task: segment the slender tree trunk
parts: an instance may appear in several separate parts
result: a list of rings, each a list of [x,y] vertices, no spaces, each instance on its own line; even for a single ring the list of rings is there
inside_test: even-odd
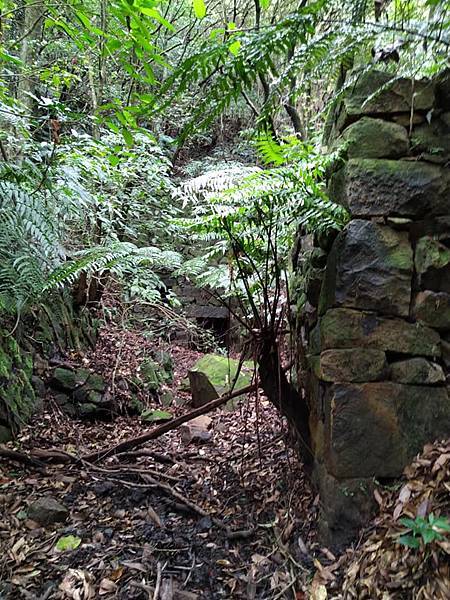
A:
[[[37,48],[42,32],[42,24],[44,12],[42,3],[35,0],[25,0],[23,5],[24,15],[21,37],[22,38],[20,56],[22,63],[17,89],[17,99],[20,101],[32,112],[36,103],[30,95],[35,93],[35,82],[32,75],[33,71],[33,67],[37,52]]]

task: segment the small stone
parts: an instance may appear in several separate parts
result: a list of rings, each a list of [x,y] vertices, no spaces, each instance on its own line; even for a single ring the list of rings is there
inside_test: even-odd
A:
[[[183,425],[179,429],[181,438],[184,444],[188,444],[194,441],[199,442],[205,442],[210,440],[212,436],[212,432],[208,430],[213,420],[209,416],[204,415],[191,420]]]
[[[420,357],[410,359],[396,362],[391,365],[391,376],[392,380],[400,383],[413,384],[437,384],[445,382],[445,375],[441,366],[437,364]]]
[[[414,307],[414,314],[417,319],[427,325],[434,328],[443,330],[450,329],[450,294],[439,292],[439,293],[428,291],[419,292],[416,297]]]
[[[320,358],[320,368],[318,377],[325,381],[334,382],[362,382],[375,381],[382,378],[386,367],[386,358],[384,352],[376,349],[358,348],[353,349],[327,350],[321,353]]]
[[[63,505],[51,497],[44,497],[37,500],[30,505],[28,509],[28,517],[41,525],[45,526],[66,521],[69,515],[69,510]]]

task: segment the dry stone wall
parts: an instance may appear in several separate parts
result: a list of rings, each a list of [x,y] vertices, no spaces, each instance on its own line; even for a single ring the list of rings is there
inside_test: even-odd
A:
[[[295,263],[297,285],[304,290],[302,306],[298,310],[301,332],[308,356],[311,421],[315,459],[314,476],[321,494],[323,532],[328,542],[337,545],[347,542],[373,509],[373,480],[396,478],[426,442],[450,435],[450,72],[431,80],[393,79],[387,74],[377,71],[363,74],[343,100],[335,117],[329,141],[330,148],[344,147],[346,161],[329,179],[329,197],[348,209],[351,219],[345,229],[337,235],[301,239]]]

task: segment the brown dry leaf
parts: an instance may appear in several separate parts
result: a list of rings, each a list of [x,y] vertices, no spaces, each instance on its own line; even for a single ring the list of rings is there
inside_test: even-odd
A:
[[[147,511],[147,513],[150,518],[159,528],[163,527],[161,520],[159,516],[154,509],[150,506],[148,506]]]
[[[103,578],[100,583],[99,590],[99,595],[101,596],[114,593],[117,589],[117,585],[112,580],[107,578]]]

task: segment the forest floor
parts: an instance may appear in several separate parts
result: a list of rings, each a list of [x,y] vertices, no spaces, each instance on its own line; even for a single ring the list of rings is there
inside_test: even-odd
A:
[[[3,516],[0,526],[0,599],[97,598],[184,600],[228,598],[263,599],[291,598],[298,600],[310,598],[311,578],[335,561],[335,557],[316,541],[318,498],[313,496],[307,477],[287,442],[286,428],[276,411],[266,400],[249,397],[230,410],[216,410],[210,414],[210,437],[202,443],[185,442],[182,429],[176,429],[132,451],[109,457],[98,463],[27,465],[3,460],[0,466],[0,509]],[[44,414],[35,422],[23,429],[14,446],[24,453],[33,449],[58,449],[80,456],[141,434],[153,426],[135,417],[118,417],[112,421],[92,422],[74,420],[62,414],[55,404],[48,402]],[[69,509],[66,521],[44,527],[28,517],[29,506],[37,500],[49,496]],[[171,346],[175,369],[174,390],[199,355],[184,348]],[[140,344],[135,338],[135,349],[121,346],[124,353],[120,364],[126,368]],[[57,550],[58,539],[74,536],[75,549]],[[106,359],[100,343],[98,356],[89,356],[83,361],[91,366]],[[175,417],[190,410],[185,406],[178,406],[173,410]],[[119,339],[109,332],[104,341]]]

